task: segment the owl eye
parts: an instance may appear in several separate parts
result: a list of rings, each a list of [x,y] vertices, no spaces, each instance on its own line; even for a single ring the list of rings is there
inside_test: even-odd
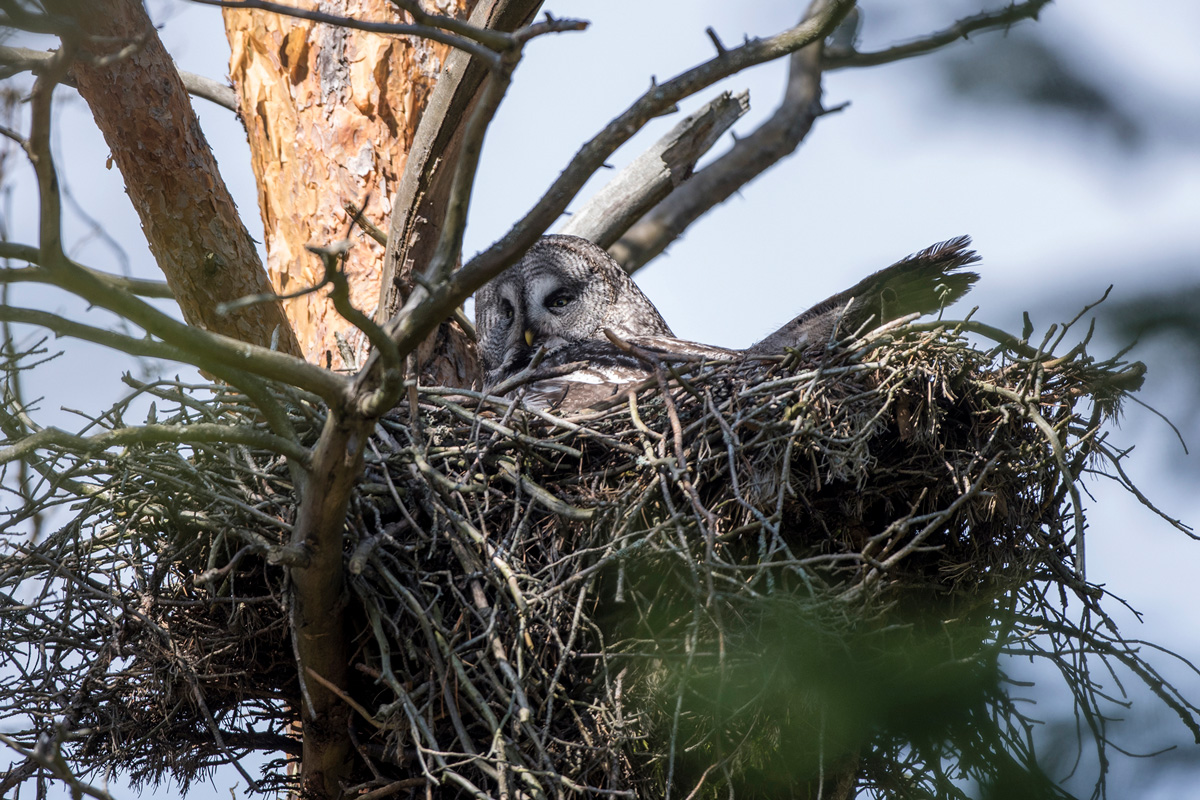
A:
[[[547,296],[544,302],[545,307],[549,309],[557,309],[565,307],[574,301],[575,297],[569,290],[561,289],[553,292]]]

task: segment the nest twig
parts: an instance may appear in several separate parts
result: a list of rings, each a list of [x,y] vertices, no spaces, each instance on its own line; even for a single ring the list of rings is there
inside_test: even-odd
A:
[[[962,773],[982,779],[1011,767],[1033,768],[1027,720],[1004,689],[1003,654],[1039,654],[1061,667],[1098,748],[1106,743],[1104,695],[1089,673],[1089,653],[1141,676],[1198,736],[1200,713],[1115,631],[1083,563],[1082,475],[1117,457],[1105,430],[1125,392],[1140,384],[1140,366],[1013,344],[984,351],[948,325],[891,327],[832,350],[816,365],[794,356],[771,363],[712,364],[679,376],[661,367],[661,386],[571,421],[460,391],[423,389],[417,410],[402,409],[381,421],[348,519],[345,555],[356,644],[352,685],[338,688],[355,709],[352,737],[366,766],[357,790],[374,796],[440,786],[441,796],[687,796],[775,794],[843,774],[897,796],[957,796]],[[3,560],[5,638],[14,644],[0,690],[0,706],[28,721],[26,735],[53,730],[78,765],[124,768],[136,782],[170,776],[184,784],[254,748],[299,755],[293,728],[300,695],[287,630],[285,572],[270,555],[285,540],[295,509],[287,471],[279,458],[249,448],[153,446],[86,460],[59,453],[61,474],[95,474],[102,487],[67,528],[39,543],[11,542]],[[202,405],[178,392],[162,391],[179,421],[206,415],[257,425],[241,397],[225,393]],[[299,430],[318,431],[323,412],[300,398],[290,398]],[[277,766],[259,788],[287,783]],[[953,709],[934,726],[929,707]]]

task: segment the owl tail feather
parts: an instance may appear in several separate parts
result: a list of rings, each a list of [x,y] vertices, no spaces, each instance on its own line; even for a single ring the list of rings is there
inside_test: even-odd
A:
[[[976,272],[958,272],[961,268],[979,261],[980,257],[971,249],[969,236],[960,236],[927,248],[867,277],[854,286],[815,305],[749,349],[749,353],[759,355],[782,352],[787,348],[823,347],[836,327],[844,333],[850,333],[869,323],[873,326],[914,313],[931,313],[952,304],[965,295],[979,278]]]

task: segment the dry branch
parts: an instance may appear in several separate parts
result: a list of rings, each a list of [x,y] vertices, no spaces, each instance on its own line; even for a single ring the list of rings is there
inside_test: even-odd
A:
[[[470,38],[453,33],[438,25],[398,23],[360,19],[349,14],[340,14],[265,0],[190,0],[198,4],[216,6],[230,10],[258,11],[330,26],[335,28],[395,36],[410,36],[433,41],[466,51],[494,65],[498,64],[498,59],[494,50]]]
[[[451,188],[465,127],[479,95],[488,70],[486,61],[471,58],[469,53],[456,51],[450,54],[420,122],[392,206],[377,318],[381,324],[393,318],[417,285],[412,275],[421,273],[433,259],[445,211],[451,199]],[[417,350],[418,373],[424,384],[470,386],[480,381],[480,371],[472,342],[459,326],[443,321],[436,336],[429,336]],[[542,0],[488,0],[478,3],[469,21],[473,26],[511,32],[532,22]]]
[[[693,223],[779,161],[795,151],[818,117],[828,112],[821,106],[821,73],[826,70],[879,65],[932,52],[978,31],[1006,28],[1022,20],[1034,18],[1050,0],[1032,0],[964,18],[942,31],[882,51],[865,53],[843,49],[833,50],[817,42],[791,56],[784,99],[770,119],[749,135],[740,138],[726,154],[700,172],[650,211],[609,248],[612,255],[632,274],[660,254]],[[818,12],[827,3],[823,0],[812,4],[805,17]]]
[[[692,176],[696,163],[749,108],[748,91],[736,95],[726,92],[682,120],[648,150],[623,169],[571,216],[560,232],[585,238],[605,248],[609,247],[638,219]]]
[[[1025,19],[1037,19],[1038,13],[1053,0],[1028,0],[1019,3],[1014,2],[998,10],[984,12],[961,19],[945,29],[916,39],[910,42],[873,52],[861,52],[851,49],[831,49],[826,51],[821,62],[821,68],[825,70],[882,65],[932,52],[976,32],[1009,27]]]
[[[782,102],[769,119],[748,135],[739,138],[728,151],[657,205],[626,232],[609,248],[612,255],[632,274],[663,251],[693,223],[796,149],[810,130],[817,117],[824,113],[821,103],[821,58],[823,41],[817,41],[790,55],[788,77]],[[822,12],[830,5],[824,0],[816,0],[805,13],[805,20]]]

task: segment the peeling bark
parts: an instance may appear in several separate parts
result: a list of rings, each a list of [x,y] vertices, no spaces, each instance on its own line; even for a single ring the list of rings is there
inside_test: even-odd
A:
[[[240,97],[241,112],[249,136],[266,238],[268,274],[279,293],[290,293],[319,284],[323,275],[321,260],[304,250],[306,245],[328,246],[349,236],[353,242],[343,266],[351,288],[351,304],[368,315],[376,313],[384,248],[352,226],[345,205],[365,206],[364,217],[385,230],[391,206],[420,117],[449,48],[414,37],[391,37],[310,22],[267,12],[229,8],[223,11],[232,53],[230,71]],[[334,310],[326,289],[285,301],[286,311],[296,330],[304,355],[311,361],[337,369],[359,366],[368,347],[364,337]],[[322,4],[322,11],[356,18],[397,22],[406,21],[387,0],[339,0]],[[453,0],[439,4],[440,12],[464,17],[473,0]]]

